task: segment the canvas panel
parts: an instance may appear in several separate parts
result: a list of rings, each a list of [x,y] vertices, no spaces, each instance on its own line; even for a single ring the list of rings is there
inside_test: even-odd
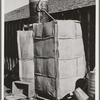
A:
[[[63,98],[66,94],[71,93],[75,90],[76,82],[78,80],[84,77],[84,75],[79,75],[81,76],[77,76],[68,78],[60,78],[58,81],[58,94],[57,98],[59,99]]]
[[[58,69],[59,73],[58,71],[59,74],[59,78],[67,78],[76,76],[81,75],[85,74],[83,75],[85,75],[86,71],[86,65],[85,56],[81,56],[81,57],[70,60],[60,60],[59,58],[58,64],[59,62]]]
[[[76,20],[75,24],[76,32],[76,36],[75,37],[77,38],[81,38],[82,36],[82,30],[80,22],[77,22]]]
[[[54,22],[52,21],[50,22],[44,23],[43,26],[43,36],[46,37],[50,36],[54,36]]]
[[[42,35],[43,31],[43,24],[41,23],[34,23],[33,26],[33,30],[35,34],[35,37],[42,37],[43,33]]]
[[[45,76],[50,77],[55,77],[56,76],[56,72],[55,69],[56,71],[55,66],[55,59],[41,59],[43,58],[39,59],[38,58],[36,59],[35,60],[35,73]]]
[[[33,51],[34,53],[34,48],[33,35],[34,34],[33,31],[17,31],[17,39],[18,47],[18,51],[19,59],[23,60],[28,59],[33,59],[34,55]]]
[[[55,92],[56,94],[55,87],[55,82],[56,84],[55,79],[46,77],[38,76],[36,76],[36,90],[41,91],[45,93],[51,95],[49,96],[55,97]]]
[[[77,38],[79,39],[59,39],[58,41],[59,47],[58,45],[59,54],[59,58],[62,59],[73,59],[84,55],[84,51],[83,42],[82,38]]]
[[[83,57],[77,58],[77,61],[78,71],[77,75],[81,75],[84,74],[84,76],[87,72],[85,71],[87,71],[86,67],[86,63],[85,56],[81,56]]]
[[[45,93],[45,95],[48,94],[53,97],[56,97],[56,91],[57,93],[57,98],[59,99],[63,98],[66,94],[73,92],[75,89],[77,79],[78,80],[84,77],[84,75],[81,75],[79,76],[67,78],[58,78],[58,81],[54,81],[56,80],[51,78],[40,76],[36,76],[36,90],[40,91]],[[59,85],[54,85],[57,84]],[[57,92],[56,90],[57,87]]]
[[[19,60],[19,76],[21,81],[33,80],[34,78],[34,60],[26,60],[28,61]]]
[[[55,54],[55,48],[54,39],[50,38],[51,39],[40,40],[42,39],[37,40],[39,39],[35,40],[34,54],[35,56],[42,57],[48,57],[46,58],[54,57],[55,56],[54,52]]]
[[[82,33],[80,23],[78,21],[74,20],[57,20],[58,28],[58,38],[64,38],[71,39],[79,37],[82,37]]]
[[[58,71],[59,75],[59,78],[68,78],[73,77],[77,75],[77,66],[78,68],[77,64],[76,59],[71,59],[73,60],[59,60],[58,62],[59,64],[58,65],[58,69],[59,73]]]
[[[44,46],[44,41],[42,40],[34,40],[34,54],[35,56],[39,56],[42,57],[43,55],[43,50],[42,50]]]

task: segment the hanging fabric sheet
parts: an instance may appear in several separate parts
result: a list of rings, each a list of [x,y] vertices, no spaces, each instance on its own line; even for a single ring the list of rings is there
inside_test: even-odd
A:
[[[29,59],[33,59],[34,55],[34,51],[33,53],[34,48],[33,35],[34,35],[33,31],[17,31],[17,39],[18,47],[18,51],[19,59],[24,60]]]

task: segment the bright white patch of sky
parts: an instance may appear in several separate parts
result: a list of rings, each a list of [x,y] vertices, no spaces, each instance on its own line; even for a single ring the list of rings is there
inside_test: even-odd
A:
[[[29,2],[29,0],[4,0],[4,12],[7,13],[14,10],[19,8],[23,6],[28,4]]]

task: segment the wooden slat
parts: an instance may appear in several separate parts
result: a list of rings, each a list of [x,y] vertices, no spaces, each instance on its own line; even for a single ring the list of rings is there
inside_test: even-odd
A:
[[[87,13],[87,17],[88,29],[88,34],[87,32],[88,36],[88,40],[87,43],[88,41],[87,45],[88,51],[88,56],[87,54],[88,58],[88,63],[87,61],[88,65],[88,69],[90,70],[90,9],[88,9]]]

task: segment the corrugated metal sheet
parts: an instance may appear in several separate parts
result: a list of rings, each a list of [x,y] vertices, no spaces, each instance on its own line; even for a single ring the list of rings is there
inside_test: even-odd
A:
[[[84,7],[95,5],[95,0],[49,0],[49,5],[48,3],[49,9],[49,13],[54,13],[64,11],[71,10]],[[24,6],[20,8],[9,13],[5,14],[5,20],[6,22],[9,21],[22,19],[29,18],[30,15],[29,10],[29,5],[25,5],[27,6]]]
[[[17,40],[17,30],[22,30],[23,29],[23,25],[26,24],[28,24],[29,20],[27,19],[23,20],[25,19],[21,20],[8,22],[5,23],[5,42],[4,40],[5,46],[5,52],[4,50],[5,54],[5,60],[4,64],[5,68],[5,74],[9,72],[7,71],[9,71],[16,69],[17,66],[17,70],[18,68],[18,55]],[[17,74],[19,73],[15,70],[15,73],[13,74]]]
[[[49,0],[49,13],[61,12],[62,11],[71,10],[75,9],[89,6],[94,5],[95,5],[95,0]]]
[[[6,14],[5,15],[5,22],[17,20],[28,18],[29,18],[30,14],[29,13],[29,5],[25,5],[27,6],[24,6],[18,9],[13,11]]]

